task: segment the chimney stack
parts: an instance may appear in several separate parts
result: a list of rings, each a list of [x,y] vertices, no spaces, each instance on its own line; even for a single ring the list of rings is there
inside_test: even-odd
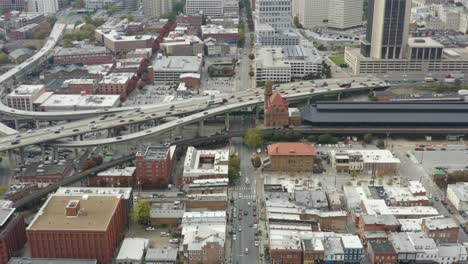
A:
[[[80,201],[78,200],[70,200],[66,206],[66,216],[69,217],[77,217],[81,208],[80,207]]]

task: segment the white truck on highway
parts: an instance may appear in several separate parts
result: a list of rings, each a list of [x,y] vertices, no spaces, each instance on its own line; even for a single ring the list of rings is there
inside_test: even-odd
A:
[[[207,103],[208,105],[223,104],[227,102],[227,100],[223,98],[214,98],[207,100]]]

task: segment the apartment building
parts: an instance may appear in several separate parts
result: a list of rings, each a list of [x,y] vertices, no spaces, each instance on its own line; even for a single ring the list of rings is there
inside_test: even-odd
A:
[[[328,17],[328,21],[327,26],[331,28],[339,29],[341,30],[360,26],[362,25],[363,5],[363,0],[330,0],[329,3]]]
[[[291,27],[291,0],[257,0],[255,6],[255,24],[268,24],[277,30],[287,29]]]
[[[143,12],[145,16],[154,17],[158,18],[163,16],[171,12],[172,12],[172,4],[173,6],[172,0],[143,0]]]
[[[30,111],[33,111],[33,102],[45,92],[45,88],[44,85],[21,85],[15,89],[10,93],[6,97],[6,101],[8,106],[15,109]]]
[[[224,0],[187,0],[186,2],[185,11],[186,15],[199,15],[201,14],[205,16],[223,16],[224,2]]]

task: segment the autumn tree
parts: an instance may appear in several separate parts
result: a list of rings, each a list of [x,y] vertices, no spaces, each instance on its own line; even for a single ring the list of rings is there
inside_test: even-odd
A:
[[[138,200],[134,205],[133,207],[131,216],[132,220],[140,224],[147,225],[150,223],[150,214],[151,206],[149,201],[145,200]]]

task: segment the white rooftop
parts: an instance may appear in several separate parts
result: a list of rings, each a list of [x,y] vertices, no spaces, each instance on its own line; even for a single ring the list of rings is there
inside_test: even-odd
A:
[[[223,175],[227,176],[228,172],[229,153],[229,149],[213,150],[198,150],[191,146],[186,149],[187,150],[184,164],[183,177],[194,177],[206,175]],[[213,163],[201,163],[201,158],[207,159],[212,159]]]
[[[34,95],[42,89],[44,88],[44,85],[40,84],[41,85],[24,85],[24,84],[19,86],[10,93],[9,96],[29,96]]]
[[[152,35],[138,35],[130,36],[126,35],[121,32],[113,30],[106,30],[96,29],[95,31],[99,33],[100,34],[104,35],[104,37],[112,41],[113,42],[117,42],[138,41],[144,41],[149,40],[154,38],[154,36]]]
[[[73,196],[90,194],[94,195],[113,196],[117,196],[121,197],[125,199],[129,199],[132,193],[132,188],[105,187],[61,187],[54,193],[61,196],[68,195]]]
[[[136,167],[126,167],[122,169],[118,168],[112,168],[108,170],[98,173],[97,176],[101,176],[120,177],[132,177],[134,174],[136,170]]]
[[[424,222],[426,226],[429,230],[434,230],[452,228],[457,228],[458,230],[458,226],[457,224],[454,220],[453,218],[435,218],[433,219],[425,219]]]
[[[127,73],[123,72],[125,73],[112,73],[104,77],[99,83],[102,84],[126,84],[134,75],[134,73]]]
[[[343,246],[347,249],[362,249],[363,247],[363,246],[358,236],[356,235],[350,235],[346,236],[342,236],[342,240]]]
[[[44,101],[41,105],[41,107],[45,107],[47,111],[52,111],[56,108],[60,109],[61,107],[66,108],[92,108],[96,107],[100,108],[111,107],[116,106],[114,105],[120,101],[120,95],[98,95],[76,94],[53,94]]]
[[[133,261],[138,261],[138,262],[142,260],[145,252],[148,247],[149,243],[149,239],[139,238],[125,238],[119,251],[118,255],[116,259],[117,261],[121,261],[128,260],[132,262]]]
[[[63,82],[63,85],[66,86],[72,84],[94,84],[95,80],[96,79],[68,79]]]
[[[440,43],[432,38],[426,37],[416,37],[414,38],[408,38],[408,46],[411,48],[443,48],[444,46]]]
[[[331,150],[330,152],[333,157],[337,154],[343,155],[341,154],[356,155],[362,155],[363,161],[365,163],[400,163],[400,160],[398,158],[394,157],[390,150],[386,150],[386,149],[379,150],[375,149],[376,150],[342,150],[338,152]]]
[[[225,28],[221,25],[210,24],[206,25],[202,25],[201,27],[202,35],[209,34],[237,34],[238,32],[238,28]]]
[[[448,191],[449,189],[456,195],[459,200],[464,202],[468,202],[468,182],[459,182],[455,184],[449,184],[447,188]]]
[[[157,58],[154,60],[153,67],[155,72],[160,71],[164,71],[162,72],[168,71],[170,72],[175,71],[183,73],[189,72],[198,73],[200,69],[202,61],[202,56],[168,56],[168,57],[158,54]]]

